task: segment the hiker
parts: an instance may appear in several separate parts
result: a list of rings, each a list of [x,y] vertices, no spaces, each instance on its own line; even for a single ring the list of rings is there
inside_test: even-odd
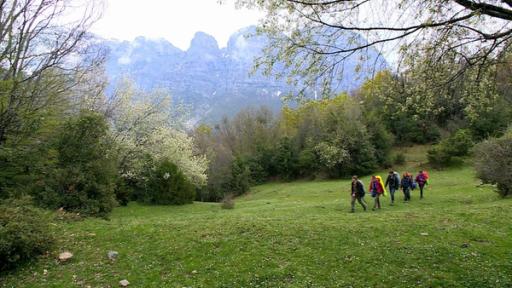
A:
[[[400,179],[399,175],[396,171],[390,170],[384,186],[389,188],[389,190],[391,198],[391,205],[394,205],[394,192],[400,188]]]
[[[372,209],[375,212],[376,208],[381,209],[380,197],[381,195],[385,195],[385,186],[383,185],[382,178],[379,176],[372,176],[369,188],[370,193],[371,191],[371,195],[374,199],[374,205]]]
[[[410,192],[413,186],[413,181],[412,176],[409,172],[405,172],[403,175],[400,186],[401,186],[404,196],[404,202],[407,202],[411,200]]]
[[[423,195],[424,187],[427,182],[428,179],[424,171],[419,171],[418,175],[416,176],[415,180],[420,190],[420,199],[423,199]]]
[[[359,180],[357,176],[354,175],[352,178],[351,193],[351,212],[354,213],[355,211],[355,205],[356,199],[363,208],[365,212],[367,209],[367,205],[364,199],[365,193],[363,182]]]

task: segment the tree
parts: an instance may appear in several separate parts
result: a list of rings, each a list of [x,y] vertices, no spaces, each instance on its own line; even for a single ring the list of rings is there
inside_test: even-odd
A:
[[[510,46],[512,34],[512,2],[503,0],[478,1],[464,0],[399,0],[393,1],[375,0],[235,0],[237,7],[259,8],[267,14],[260,23],[258,31],[269,36],[270,40],[264,49],[264,56],[256,60],[256,68],[262,67],[267,74],[278,73],[277,68],[286,68],[288,80],[311,87],[323,86],[324,96],[329,96],[333,81],[342,74],[344,60],[353,55],[359,55],[362,60],[368,60],[369,51],[384,51],[397,46],[403,53],[420,46],[430,57],[434,65],[440,58],[455,56],[455,60],[462,64],[452,77],[460,76],[467,67],[484,65]]]
[[[163,159],[158,161],[155,167],[150,167],[145,193],[141,200],[147,203],[162,205],[181,205],[191,203],[195,197],[195,190],[193,185],[179,169],[177,166],[167,159]]]
[[[497,191],[503,198],[512,194],[512,130],[509,129],[508,133],[500,138],[491,138],[477,145],[475,152],[475,169],[477,173],[477,177],[481,179],[483,183],[494,184],[497,186]]]
[[[288,180],[295,178],[298,174],[298,156],[294,148],[295,148],[290,138],[284,137],[280,139],[275,152],[275,160],[276,171],[279,175],[281,177]]]
[[[79,82],[82,74],[90,68],[98,65],[102,59],[102,54],[97,45],[88,45],[92,36],[86,32],[99,16],[98,1],[38,0],[22,0],[20,1],[0,1],[0,87],[0,146],[5,142],[9,134],[16,134],[28,124],[24,122],[26,116],[30,115],[53,103],[54,96],[65,92]],[[78,5],[84,12],[76,19],[69,19],[70,11]]]
[[[176,165],[195,186],[199,187],[206,184],[206,171],[208,163],[206,157],[200,153],[196,153],[194,140],[183,131],[181,125],[182,119],[175,116],[184,114],[181,106],[173,104],[169,93],[164,90],[155,90],[146,92],[139,89],[129,81],[121,82],[103,112],[110,121],[114,140],[117,144],[120,159],[119,168],[121,176],[127,179],[140,178],[148,154],[157,161],[167,159]]]
[[[40,204],[49,208],[58,208],[62,206],[65,210],[79,212],[87,215],[98,216],[106,216],[113,208],[115,204],[114,194],[117,158],[108,130],[108,126],[103,116],[93,112],[83,111],[80,115],[69,119],[59,130],[55,138],[55,148],[58,154],[54,170],[40,189],[34,192],[36,201]]]

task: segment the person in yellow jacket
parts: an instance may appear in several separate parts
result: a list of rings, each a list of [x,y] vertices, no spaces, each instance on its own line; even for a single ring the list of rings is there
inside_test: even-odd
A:
[[[375,176],[375,175],[371,177],[371,178],[369,190],[371,194],[371,195],[374,199],[374,205],[372,210],[379,209],[381,209],[380,197],[381,195],[386,196],[386,192],[384,184],[381,177],[379,176]]]

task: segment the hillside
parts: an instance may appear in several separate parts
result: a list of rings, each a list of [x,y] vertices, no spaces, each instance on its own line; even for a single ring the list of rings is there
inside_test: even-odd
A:
[[[244,107],[265,105],[276,111],[282,106],[281,96],[296,89],[282,80],[277,80],[272,77],[264,76],[259,73],[251,74],[254,58],[261,56],[261,50],[267,41],[263,36],[255,37],[247,37],[255,32],[255,27],[247,27],[233,34],[225,47],[221,48],[214,37],[202,32],[197,32],[192,40],[189,48],[185,52],[163,39],[156,40],[138,37],[133,41],[122,41],[110,40],[103,42],[109,51],[105,69],[110,80],[110,91],[122,77],[128,77],[134,80],[142,89],[165,88],[169,90],[176,101],[190,105],[192,109],[190,125],[201,121],[218,121],[223,116],[232,116]],[[356,53],[345,61],[343,79],[335,84],[338,91],[349,91],[358,87],[372,73],[363,70],[357,73],[356,68],[360,61],[361,53]],[[375,60],[378,53],[371,49],[366,52],[368,63],[375,63],[377,70],[384,68],[387,64],[381,59]]]
[[[1,287],[116,287],[121,279],[128,279],[133,287],[512,287],[512,252],[511,199],[500,199],[489,187],[479,186],[472,169],[466,167],[442,171],[431,171],[431,182],[424,200],[419,200],[417,191],[413,192],[412,202],[391,207],[386,199],[382,211],[363,213],[359,208],[354,215],[349,213],[348,180],[281,183],[273,183],[254,187],[251,193],[237,200],[234,210],[221,210],[219,204],[201,203],[178,207],[144,206],[133,203],[126,207],[116,209],[109,220],[89,219],[79,222],[54,221],[55,229],[59,239],[57,248],[38,261],[0,279]],[[75,255],[70,264],[58,264],[55,258],[60,250],[71,250]],[[107,261],[106,254],[110,249],[120,252],[116,262]]]

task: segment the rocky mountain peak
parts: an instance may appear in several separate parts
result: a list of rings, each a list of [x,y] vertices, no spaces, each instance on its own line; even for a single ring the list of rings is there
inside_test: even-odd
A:
[[[238,31],[231,36],[226,48],[220,49],[215,37],[203,32],[197,32],[191,41],[190,48],[186,51],[180,50],[166,40],[156,40],[140,36],[133,41],[108,41],[104,43],[111,50],[106,63],[106,71],[111,80],[111,92],[118,80],[126,76],[134,80],[138,86],[145,90],[157,88],[167,88],[177,102],[181,102],[191,107],[190,124],[202,121],[214,122],[225,116],[235,115],[243,107],[265,105],[276,111],[281,107],[281,95],[294,92],[296,88],[282,79],[278,80],[258,73],[249,74],[253,67],[253,59],[262,53],[262,49],[269,40],[264,36],[248,37],[256,32],[255,27],[251,26]],[[357,74],[354,68],[359,62],[359,55],[354,55],[345,62],[345,73],[337,86],[337,91],[350,90],[359,86],[368,75],[363,72]],[[378,52],[371,50],[368,62],[376,61]]]
[[[212,36],[203,32],[196,32],[192,40],[191,41],[190,47],[187,51],[187,53],[193,54],[202,53],[210,53],[208,54],[216,53],[220,52],[220,50],[216,39]]]

